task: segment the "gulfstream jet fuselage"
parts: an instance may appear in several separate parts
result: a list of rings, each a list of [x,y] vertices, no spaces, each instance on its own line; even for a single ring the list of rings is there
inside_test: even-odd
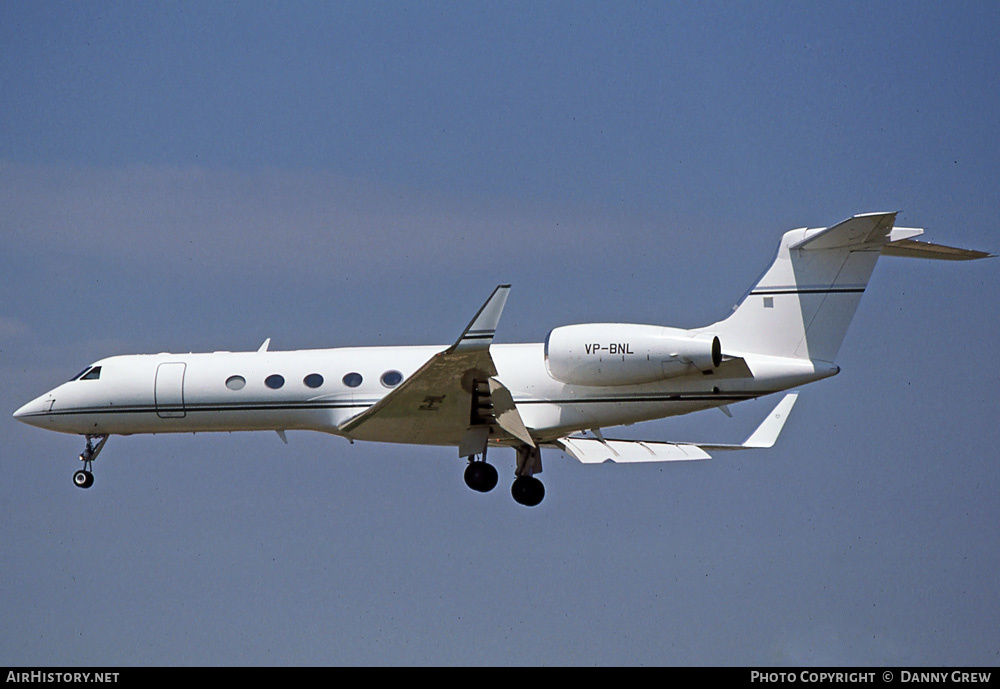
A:
[[[113,356],[96,362],[68,381],[23,406],[13,414],[18,420],[46,429],[85,436],[84,467],[73,476],[80,488],[93,484],[92,464],[109,436],[147,433],[245,431],[317,431],[357,440],[457,446],[459,457],[468,459],[465,475],[468,486],[483,493],[495,487],[499,475],[485,460],[488,446],[513,446],[517,456],[513,494],[520,504],[538,505],[545,492],[535,475],[541,471],[541,447],[557,448],[583,462],[650,462],[709,458],[709,451],[771,447],[796,397],[788,393],[754,433],[741,445],[608,440],[600,429],[719,407],[794,388],[838,373],[834,358],[876,262],[881,255],[971,260],[989,255],[916,241],[921,230],[894,228],[895,213],[858,215],[830,228],[786,232],[773,264],[728,318],[703,328],[687,330],[651,325],[600,323],[555,327],[542,344],[492,344],[510,286],[499,285],[453,345],[344,348],[271,352],[267,340],[257,351]]]

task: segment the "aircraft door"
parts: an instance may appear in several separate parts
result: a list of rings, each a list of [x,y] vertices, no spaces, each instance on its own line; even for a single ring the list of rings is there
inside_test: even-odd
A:
[[[154,396],[157,414],[161,418],[182,418],[186,416],[184,401],[183,387],[186,364],[181,362],[160,363],[156,372]]]

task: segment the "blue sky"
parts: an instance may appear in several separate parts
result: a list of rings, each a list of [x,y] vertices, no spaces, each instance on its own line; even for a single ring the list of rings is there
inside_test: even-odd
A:
[[[0,6],[0,335],[1,407],[10,412],[101,356],[124,353],[254,349],[268,336],[275,348],[451,342],[497,283],[513,283],[498,341],[539,341],[558,324],[610,320],[695,327],[721,318],[767,265],[783,230],[828,225],[860,212],[899,210],[899,225],[926,228],[931,241],[998,252],[1000,10],[992,3],[177,3],[47,3]],[[79,441],[4,420],[0,661],[10,664],[997,664],[999,503],[997,265],[882,260],[840,353],[841,375],[805,388],[776,449],[690,465],[586,468],[553,451],[545,459],[546,502],[530,511],[513,504],[506,487],[514,456],[495,452],[502,486],[484,497],[466,489],[453,449],[356,444],[316,434],[249,434],[112,438],[96,465],[97,485],[86,493],[71,486]],[[773,399],[734,406],[734,419],[710,411],[622,430],[644,439],[739,441],[765,416]]]

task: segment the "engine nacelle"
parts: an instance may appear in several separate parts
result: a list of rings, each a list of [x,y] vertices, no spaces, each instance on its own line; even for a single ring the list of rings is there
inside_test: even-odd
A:
[[[558,327],[552,330],[545,340],[545,357],[548,373],[559,382],[578,385],[607,386],[642,384],[693,373],[714,371],[722,362],[721,344],[718,337],[710,334],[697,334],[681,329],[635,324],[597,323]]]

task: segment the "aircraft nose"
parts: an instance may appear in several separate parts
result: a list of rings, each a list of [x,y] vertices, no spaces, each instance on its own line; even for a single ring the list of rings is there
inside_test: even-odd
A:
[[[24,405],[18,409],[12,414],[14,419],[21,420],[30,413],[31,402]]]
[[[36,426],[40,425],[42,419],[46,413],[50,398],[46,394],[22,406],[13,413],[13,418],[27,424]]]

